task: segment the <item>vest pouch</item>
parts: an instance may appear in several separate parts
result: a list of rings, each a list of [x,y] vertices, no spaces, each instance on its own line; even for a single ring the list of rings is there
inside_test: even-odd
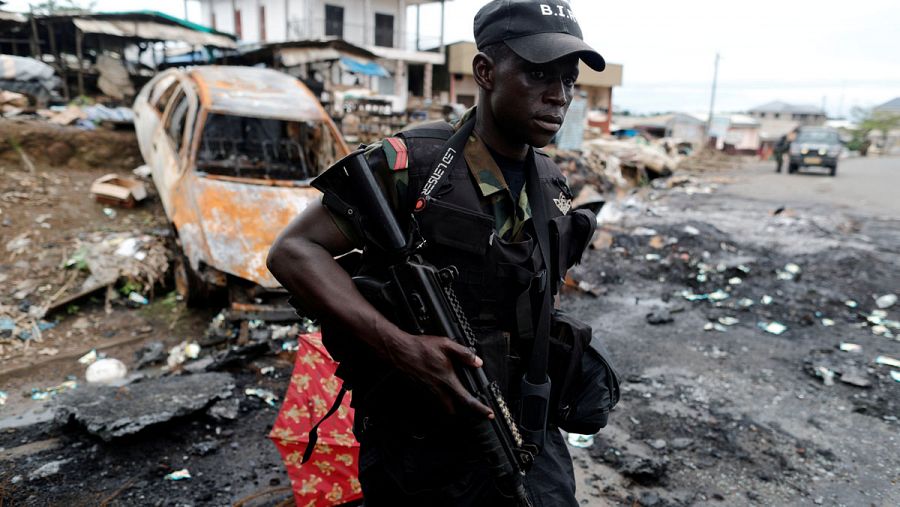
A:
[[[596,228],[596,216],[588,210],[576,210],[568,214],[554,218],[549,221],[549,230],[551,242],[551,271],[554,275],[554,292],[558,289],[559,285],[565,277],[567,271],[574,265],[579,262],[591,239]]]
[[[619,379],[606,358],[598,338],[593,338],[590,326],[557,309],[551,319],[550,354],[550,372],[555,388],[558,383],[560,388],[551,394],[551,407],[556,407],[554,423],[564,431],[582,434],[594,434],[607,425],[609,412],[619,400]]]
[[[420,229],[424,238],[437,244],[455,249],[478,256],[483,256],[487,251],[494,226],[494,220],[491,216],[436,199],[429,199],[426,210],[417,216]]]

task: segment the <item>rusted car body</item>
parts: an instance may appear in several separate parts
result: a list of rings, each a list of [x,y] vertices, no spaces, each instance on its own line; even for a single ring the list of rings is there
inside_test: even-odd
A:
[[[311,179],[349,151],[338,130],[314,95],[297,79],[270,69],[245,67],[209,66],[166,70],[149,82],[135,98],[135,127],[139,145],[183,253],[182,261],[176,268],[176,284],[181,295],[198,302],[210,288],[227,286],[233,278],[268,290],[280,287],[264,265],[267,252],[278,233],[315,198],[320,194],[308,185]]]

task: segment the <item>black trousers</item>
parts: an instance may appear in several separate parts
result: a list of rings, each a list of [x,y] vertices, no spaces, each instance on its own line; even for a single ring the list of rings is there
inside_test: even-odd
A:
[[[480,506],[501,507],[511,503],[496,490],[488,472],[477,456],[471,454],[471,449],[446,434],[443,442],[433,440],[430,435],[420,439],[414,436],[411,448],[408,441],[394,441],[377,438],[366,438],[361,441],[359,477],[364,496],[363,507],[394,507],[401,506],[452,507]],[[526,477],[526,487],[536,507],[577,507],[573,466],[566,444],[559,430],[551,429],[545,447]]]

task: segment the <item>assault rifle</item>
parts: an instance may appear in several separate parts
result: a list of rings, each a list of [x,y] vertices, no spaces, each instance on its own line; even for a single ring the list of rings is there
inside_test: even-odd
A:
[[[408,241],[372,173],[362,151],[356,151],[335,164],[352,184],[355,200],[351,207],[363,217],[366,236],[374,239],[380,249],[384,251],[389,263],[387,280],[379,280],[369,277],[355,277],[354,281],[359,290],[370,302],[374,299],[380,300],[376,307],[387,302],[397,313],[399,322],[394,322],[409,333],[445,336],[467,347],[478,349],[476,339],[451,286],[457,272],[454,267],[439,269],[423,260],[417,253],[423,242],[415,240]],[[513,498],[519,507],[529,507],[533,504],[528,497],[523,482],[525,472],[534,460],[536,450],[525,444],[496,382],[489,381],[482,369],[457,365],[456,372],[464,387],[475,397],[493,410],[495,418],[474,420],[473,436],[487,463],[498,489],[506,496]]]

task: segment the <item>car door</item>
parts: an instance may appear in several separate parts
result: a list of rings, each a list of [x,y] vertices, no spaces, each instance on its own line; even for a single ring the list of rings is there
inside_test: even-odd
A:
[[[172,90],[171,98],[166,106],[159,126],[154,135],[152,145],[153,160],[151,167],[154,181],[167,214],[173,220],[175,212],[174,197],[179,191],[178,187],[187,169],[189,148],[192,140],[198,107],[197,95],[189,80],[179,78],[177,86]]]

